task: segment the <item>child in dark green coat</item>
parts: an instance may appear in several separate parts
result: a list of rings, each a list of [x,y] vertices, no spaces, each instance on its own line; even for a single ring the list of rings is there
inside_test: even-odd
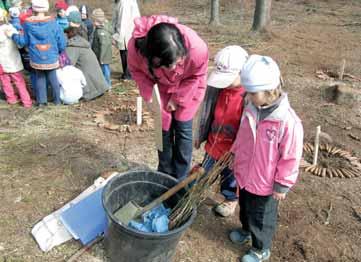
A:
[[[106,19],[104,13],[102,9],[95,9],[92,14],[93,21],[95,29],[94,32],[94,36],[92,44],[92,48],[97,57],[102,69],[105,78],[110,88],[111,86],[111,77],[110,64],[112,61],[112,28],[110,23]]]

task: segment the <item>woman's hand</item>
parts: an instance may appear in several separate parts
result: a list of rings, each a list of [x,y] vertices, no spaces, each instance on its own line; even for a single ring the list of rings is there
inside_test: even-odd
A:
[[[195,139],[194,146],[197,150],[198,149],[200,148],[200,143],[198,139],[196,141]]]
[[[286,193],[282,193],[276,192],[274,190],[273,194],[273,198],[276,200],[284,200],[286,197]]]
[[[167,105],[166,110],[170,112],[175,111],[176,111],[177,107],[177,104],[171,99],[170,99]]]

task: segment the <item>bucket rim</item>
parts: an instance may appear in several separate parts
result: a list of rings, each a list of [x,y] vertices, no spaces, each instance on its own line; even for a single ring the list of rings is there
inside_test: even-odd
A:
[[[137,170],[121,172],[116,175],[109,180],[106,184],[103,189],[102,196],[102,204],[106,214],[108,218],[110,218],[112,222],[118,225],[120,230],[126,231],[127,233],[135,235],[144,238],[144,237],[148,238],[161,237],[169,237],[173,235],[179,234],[181,232],[185,231],[185,229],[189,227],[194,220],[197,214],[197,210],[195,206],[193,207],[191,215],[186,222],[184,222],[181,226],[167,232],[162,233],[152,232],[144,232],[124,225],[120,223],[115,217],[108,209],[105,203],[105,193],[110,186],[113,181],[119,177],[124,175],[128,175],[132,173],[146,172],[149,173],[158,174],[164,176],[177,183],[179,183],[177,179],[163,172],[144,169],[140,170]]]

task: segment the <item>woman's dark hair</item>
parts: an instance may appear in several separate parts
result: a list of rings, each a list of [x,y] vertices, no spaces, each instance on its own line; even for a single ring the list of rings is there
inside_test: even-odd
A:
[[[151,28],[145,37],[136,39],[135,46],[140,52],[147,60],[150,73],[155,77],[154,74],[153,69],[163,66],[168,67],[175,63],[179,57],[183,57],[187,55],[187,50],[185,46],[184,39],[180,31],[174,24],[166,23],[159,23]]]

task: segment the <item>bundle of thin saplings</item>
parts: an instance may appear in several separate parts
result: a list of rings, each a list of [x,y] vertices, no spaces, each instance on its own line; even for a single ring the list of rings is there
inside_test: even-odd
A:
[[[318,164],[314,165],[308,162],[304,165],[305,171],[317,176],[333,178],[334,177],[344,178],[348,178],[359,177],[361,174],[361,164],[358,158],[351,155],[351,153],[344,150],[338,147],[330,145],[326,143],[327,144],[319,144],[319,151],[322,157],[332,159],[328,161],[318,161]],[[314,152],[314,146],[310,143],[305,143],[303,149],[307,157],[307,153],[310,157]],[[337,159],[338,159],[338,162],[342,162],[342,165],[336,166],[335,161],[331,161]],[[332,162],[332,166],[330,165]]]
[[[215,184],[220,182],[220,175],[223,169],[227,168],[231,164],[233,157],[231,153],[227,153],[219,159],[213,166],[211,170],[206,175],[202,175],[198,176],[198,178],[193,184],[187,191],[185,195],[178,201],[177,205],[173,208],[170,217],[169,229],[173,229],[180,226],[186,221],[188,220],[191,215],[194,208],[200,206],[201,202],[205,200],[208,194],[210,188]],[[204,170],[199,170],[195,172],[204,172]]]

